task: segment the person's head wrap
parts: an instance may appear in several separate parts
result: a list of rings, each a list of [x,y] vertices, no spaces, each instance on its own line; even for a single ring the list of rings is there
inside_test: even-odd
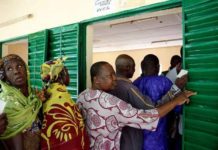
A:
[[[6,80],[5,77],[5,69],[4,68],[6,64],[10,62],[10,61],[14,59],[14,60],[18,60],[19,61],[26,67],[26,65],[23,59],[19,56],[15,54],[10,54],[6,56],[1,59],[0,60],[0,80],[6,81],[4,80]]]
[[[64,57],[63,58],[59,58],[55,60],[51,60],[46,62],[41,65],[41,77],[43,81],[43,82],[48,83],[53,82],[57,80],[61,71],[63,70],[64,66],[64,61],[68,58]]]
[[[29,73],[27,65],[25,63],[22,58],[17,55],[13,54],[11,54],[4,57],[0,60],[0,85],[1,89],[0,94],[0,102],[2,101],[6,102],[6,105],[4,109],[4,113],[6,113],[8,118],[8,124],[6,129],[4,133],[0,135],[0,139],[7,139],[12,137],[16,135],[21,132],[23,132],[28,128],[30,128],[32,124],[35,120],[40,109],[42,104],[41,102],[32,91],[30,86]],[[14,60],[16,60],[20,62],[25,66],[27,74],[27,79],[29,95],[28,97],[24,96],[22,92],[17,88],[9,84],[8,83],[5,74],[5,65]]]

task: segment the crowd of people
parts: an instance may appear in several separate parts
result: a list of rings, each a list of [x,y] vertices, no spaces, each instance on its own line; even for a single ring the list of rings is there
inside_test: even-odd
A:
[[[160,65],[157,56],[150,54],[145,56],[141,63],[142,74],[133,82],[130,80],[135,72],[135,62],[131,56],[124,54],[118,56],[115,61],[116,73],[109,62],[102,61],[92,64],[90,71],[92,86],[80,93],[76,103],[71,98],[71,96],[66,87],[69,85],[70,81],[68,70],[64,65],[65,58],[61,58],[45,62],[41,67],[41,76],[44,86],[41,90],[31,89],[28,67],[19,55],[11,54],[0,59],[0,103],[5,105],[3,111],[0,115],[0,149],[7,150],[57,150],[61,149],[68,150],[149,150],[164,150],[173,149],[177,146],[170,146],[171,141],[175,139],[172,134],[178,131],[177,127],[173,133],[171,130],[171,123],[181,112],[181,105],[189,102],[189,97],[196,94],[191,91],[184,90],[185,83],[187,82],[187,75],[181,78],[175,78],[174,82],[168,77],[158,75]],[[169,73],[173,69],[177,70],[177,75],[181,69],[181,61],[170,68]]]

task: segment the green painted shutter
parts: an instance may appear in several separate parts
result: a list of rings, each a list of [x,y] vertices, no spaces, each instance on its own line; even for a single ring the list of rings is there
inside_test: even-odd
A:
[[[59,27],[49,30],[49,41],[48,58],[49,60],[58,58],[59,57],[62,55],[64,55],[68,57],[69,58],[65,61],[65,65],[68,69],[70,76],[70,85],[67,87],[69,92],[70,92],[73,99],[74,100],[76,101],[78,94],[78,58],[79,44],[79,24],[74,24],[70,25]]]
[[[186,88],[197,92],[198,94],[192,97],[190,105],[185,106],[184,111],[184,125],[183,148],[185,150],[218,150],[218,0],[183,0],[183,14],[184,20],[183,24],[184,40],[184,47],[183,51],[184,57],[184,67],[189,70],[189,82]]]
[[[42,82],[40,74],[40,67],[42,63],[46,60],[47,48],[47,30],[44,30],[39,32],[31,34],[28,37],[28,63],[30,74],[30,79],[31,85],[34,89],[35,88],[41,89],[42,85]]]

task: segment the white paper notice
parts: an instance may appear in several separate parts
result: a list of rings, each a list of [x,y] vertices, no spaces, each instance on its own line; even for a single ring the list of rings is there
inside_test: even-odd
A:
[[[0,101],[0,114],[2,114],[6,105],[6,102],[1,100]]]
[[[117,11],[118,3],[120,1],[116,0],[94,0],[94,16],[106,15],[107,14],[113,13]]]
[[[187,72],[189,71],[182,69],[177,76],[179,78],[180,78],[185,75],[189,73]]]

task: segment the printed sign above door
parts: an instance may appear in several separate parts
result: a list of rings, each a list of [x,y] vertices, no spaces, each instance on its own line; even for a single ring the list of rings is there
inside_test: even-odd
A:
[[[113,13],[118,12],[123,10],[132,9],[138,7],[152,4],[166,1],[168,0],[94,0],[94,16],[99,16]]]

